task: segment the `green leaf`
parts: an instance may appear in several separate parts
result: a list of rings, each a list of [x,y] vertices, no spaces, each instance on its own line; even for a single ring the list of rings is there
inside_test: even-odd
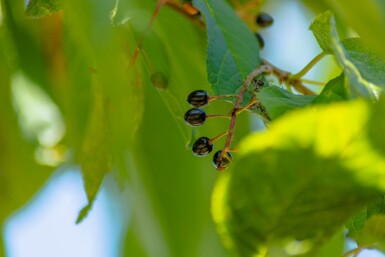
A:
[[[251,256],[256,252],[263,252],[271,246],[281,245],[283,247],[292,240],[306,241],[311,246],[308,251],[315,250],[353,215],[385,191],[385,159],[373,149],[368,138],[366,127],[371,112],[377,106],[359,101],[313,107],[295,111],[272,123],[268,132],[251,135],[242,142],[239,151],[240,156],[227,176],[220,181],[213,196],[213,208],[214,218],[225,237],[225,241],[242,256]],[[377,121],[377,124],[384,123],[383,119]]]
[[[87,128],[83,144],[81,159],[82,171],[84,179],[85,190],[87,195],[88,204],[82,209],[76,222],[79,223],[86,217],[95,199],[97,193],[105,175],[111,168],[110,160],[111,158],[108,145],[108,138],[109,132],[107,116],[107,110],[106,99],[101,90],[100,85],[96,84],[95,87],[95,96],[93,100],[92,109]]]
[[[369,122],[368,133],[368,137],[375,150],[383,156],[385,156],[385,139],[383,136],[379,136],[385,131],[385,124],[383,123],[379,123],[378,121],[383,119],[383,117],[385,110],[385,98],[381,97],[378,103],[376,103],[377,108],[375,108],[372,113],[371,111],[371,116]]]
[[[318,15],[309,28],[313,33],[319,45],[324,52],[329,53],[333,53],[333,49],[331,40],[332,30],[332,26],[335,26],[335,22],[333,16],[333,12],[329,11],[327,11]]]
[[[315,96],[311,96],[297,95],[291,93],[284,89],[274,86],[267,86],[262,89],[257,95],[259,100],[266,109],[271,119],[275,119],[289,111],[299,108],[303,107],[311,103],[315,98]]]
[[[348,26],[358,33],[362,38],[366,44],[376,49],[385,57],[385,52],[383,47],[383,43],[385,39],[385,31],[381,29],[385,26],[385,5],[384,1],[378,0],[367,0],[363,5],[363,2],[359,0],[341,0],[337,1],[331,0],[323,0],[329,4],[328,8],[334,10],[337,16],[345,26]]]
[[[360,48],[359,55],[355,53],[358,49],[359,45],[353,41],[349,41],[346,45],[350,48],[350,52],[339,42],[339,38],[335,27],[335,23],[333,14],[331,11],[327,11],[317,16],[310,27],[320,46],[325,52],[333,54],[336,58],[338,63],[343,69],[347,79],[345,83],[349,86],[350,92],[354,96],[360,96],[371,99],[375,98],[372,84],[379,80],[371,81],[366,79],[373,79],[373,73],[376,73],[379,78],[382,77],[381,73],[385,67],[385,62],[380,61],[378,57],[374,57],[373,53],[367,53],[363,54],[364,49]],[[375,66],[369,68],[365,67],[370,65]],[[362,67],[365,70],[361,71]]]
[[[342,46],[345,50],[346,58],[350,60],[353,65],[358,69],[363,79],[380,87],[383,88],[385,87],[385,62],[383,58],[377,53],[372,49],[365,45],[361,38],[350,38],[341,41]]]
[[[239,88],[246,77],[254,68],[261,64],[261,60],[259,56],[259,47],[257,39],[231,8],[222,0],[194,0],[193,3],[205,16],[208,37],[207,66],[208,79],[213,89],[214,93],[218,95],[231,94],[235,93]]]
[[[316,255],[319,257],[341,256],[344,250],[345,240],[345,233],[344,228],[342,228],[330,238],[327,243],[322,246],[319,250],[319,253]]]
[[[366,236],[366,239],[372,239],[371,241],[377,242],[380,241],[384,242],[385,238],[385,215],[379,215],[377,214],[372,216],[366,221],[364,232]]]
[[[371,203],[368,204],[364,209],[354,216],[348,221],[346,225],[349,231],[349,236],[353,238],[358,239],[360,238],[366,223],[368,219],[377,214],[385,214],[385,200],[384,196],[380,196],[380,197]]]
[[[30,0],[27,6],[26,13],[27,16],[34,18],[38,18],[53,14],[61,10],[61,7],[57,0]]]
[[[321,103],[328,103],[346,100],[348,99],[348,94],[347,94],[344,81],[345,81],[345,77],[343,73],[342,74],[335,78],[329,81],[325,86],[319,95],[314,99],[312,103],[318,104]]]

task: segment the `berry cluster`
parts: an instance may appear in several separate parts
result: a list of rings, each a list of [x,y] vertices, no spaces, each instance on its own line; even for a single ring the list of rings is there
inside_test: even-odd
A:
[[[252,100],[242,108],[239,107],[242,101],[244,92],[237,95],[232,95],[210,96],[205,90],[196,90],[189,94],[186,101],[193,107],[186,112],[183,119],[191,126],[200,126],[204,124],[207,119],[215,117],[227,117],[232,119],[229,130],[213,138],[203,137],[198,138],[194,143],[192,147],[192,151],[195,156],[203,157],[209,155],[214,148],[214,142],[223,136],[228,135],[228,139],[225,146],[222,150],[217,151],[213,156],[213,165],[217,170],[221,171],[227,168],[232,163],[232,157],[229,147],[233,133],[235,121],[235,116],[244,110],[254,108],[258,108],[262,114],[269,120],[269,118],[264,108],[254,97],[254,93],[259,91],[265,84],[263,81],[252,76],[249,81],[249,85],[252,81],[255,88],[248,88],[253,96]],[[211,101],[220,98],[228,98],[236,96],[237,100],[230,114],[224,115],[207,115],[203,108]],[[256,18],[256,22],[259,27],[263,28],[271,26],[273,22],[273,18],[267,13],[260,13]],[[255,34],[262,49],[264,46],[264,42],[262,36],[258,33]]]
[[[187,98],[187,102],[194,107],[185,113],[184,118],[187,123],[192,126],[199,126],[203,125],[208,118],[217,117],[231,117],[228,115],[206,115],[206,112],[201,108],[207,105],[211,101],[219,98],[234,97],[235,95],[210,96],[206,91],[202,90],[196,90],[189,94]],[[211,139],[207,137],[201,137],[196,140],[192,147],[192,151],[194,155],[201,157],[206,156],[213,150],[214,146],[214,142],[228,133],[225,132]],[[223,170],[228,167],[231,162],[232,158],[231,154],[228,152],[222,156],[222,150],[219,150],[214,154],[213,159],[213,164],[215,168],[219,170]]]
[[[272,25],[274,21],[271,15],[267,13],[262,12],[257,15],[256,20],[255,20],[259,28],[266,28],[271,26]],[[260,46],[262,50],[263,49],[265,44],[264,41],[264,40],[260,33],[256,32],[255,35],[258,40]]]

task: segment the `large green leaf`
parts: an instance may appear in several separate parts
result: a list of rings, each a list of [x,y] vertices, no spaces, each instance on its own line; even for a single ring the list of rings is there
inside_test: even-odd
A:
[[[226,239],[242,256],[250,256],[257,251],[266,251],[269,246],[284,245],[293,240],[306,240],[311,245],[307,248],[312,257],[311,249],[315,250],[354,214],[385,191],[385,158],[377,153],[368,140],[367,127],[370,113],[379,107],[360,101],[347,103],[313,107],[291,113],[273,123],[268,132],[251,135],[243,141],[240,147],[240,157],[236,162],[233,169],[217,186],[213,204],[214,217]],[[371,126],[381,126],[383,119]]]
[[[207,67],[208,79],[213,89],[214,93],[219,95],[235,93],[239,88],[246,77],[255,67],[261,64],[261,60],[259,56],[259,46],[256,38],[252,33],[231,8],[222,0],[193,0],[194,5],[204,14],[206,22],[208,42],[207,59],[206,63]]]

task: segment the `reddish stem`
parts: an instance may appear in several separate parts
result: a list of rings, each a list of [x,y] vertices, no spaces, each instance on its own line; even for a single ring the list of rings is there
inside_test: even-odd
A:
[[[267,65],[262,65],[257,67],[246,77],[246,78],[244,82],[238,95],[237,100],[231,112],[231,119],[229,127],[227,134],[227,137],[225,145],[221,153],[221,154],[220,158],[223,159],[227,153],[229,149],[231,142],[233,138],[236,121],[237,114],[239,113],[240,107],[243,101],[244,95],[246,91],[249,87],[254,78],[255,77],[259,74],[267,72],[271,72],[271,67]],[[251,102],[255,103],[255,99],[254,99],[247,105],[248,107]],[[217,170],[221,171],[224,170],[220,168]],[[242,110],[244,110],[243,107]]]

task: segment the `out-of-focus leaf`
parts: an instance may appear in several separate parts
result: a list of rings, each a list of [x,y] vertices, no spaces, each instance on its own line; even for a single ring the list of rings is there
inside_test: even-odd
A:
[[[372,216],[367,220],[367,221],[365,225],[364,232],[366,236],[365,239],[374,239],[378,239],[374,241],[380,241],[384,242],[385,240],[385,215],[381,215],[377,214]]]
[[[26,11],[26,15],[33,18],[37,18],[46,16],[52,14],[61,10],[61,7],[57,0],[29,0]]]
[[[261,60],[259,56],[259,45],[256,38],[230,7],[223,0],[194,0],[194,5],[204,14],[206,22],[208,42],[207,59],[206,65],[207,65],[208,80],[212,87],[215,94],[219,95],[235,93],[239,88],[246,77],[254,68],[261,64]]]
[[[371,99],[375,98],[372,84],[379,86],[383,85],[382,76],[381,74],[385,68],[385,62],[372,52],[366,52],[367,48],[363,48],[361,43],[360,45],[356,39],[347,41],[343,44],[339,42],[339,38],[335,27],[335,23],[332,11],[327,11],[317,16],[310,27],[312,31],[321,47],[326,53],[330,53],[336,56],[337,61],[343,69],[347,79],[346,82],[350,89],[352,94],[365,97]],[[373,77],[375,81],[370,81]],[[345,48],[345,44],[348,48]]]
[[[320,106],[293,112],[272,124],[269,132],[252,135],[243,141],[240,147],[240,156],[226,180],[218,183],[214,200],[214,217],[231,246],[237,250],[241,256],[249,256],[270,246],[280,244],[285,245],[288,239],[295,240],[307,240],[315,250],[354,214],[385,191],[385,159],[371,146],[366,130],[370,113],[378,106],[359,101],[340,104],[334,104],[326,107]],[[383,119],[372,125],[383,124]]]
[[[326,11],[320,14],[319,14],[310,26],[309,28],[313,33],[319,45],[324,52],[332,54],[333,52],[331,37],[332,35],[332,26],[335,26],[334,22],[333,13],[330,11]]]
[[[345,237],[344,228],[342,228],[330,238],[327,243],[322,246],[319,250],[319,253],[316,255],[319,257],[337,257],[341,256],[344,250],[345,241]]]
[[[383,97],[382,96],[377,104],[376,103],[377,107],[372,113],[371,111],[371,117],[369,122],[370,126],[368,128],[368,133],[369,139],[374,148],[380,153],[384,156],[385,156],[385,141],[383,136],[378,136],[381,135],[385,130],[385,124],[377,121],[383,120],[383,116],[385,111],[385,98]]]
[[[36,192],[46,181],[51,174],[52,168],[45,167],[37,164],[34,155],[37,145],[29,142],[24,138],[18,123],[18,118],[11,102],[11,70],[7,61],[9,61],[4,50],[3,41],[0,45],[0,88],[2,93],[0,95],[0,118],[1,122],[0,131],[0,200],[0,224],[3,224],[4,220],[13,212],[14,212],[32,198]],[[1,37],[5,36],[2,29],[1,27]],[[2,254],[1,247],[0,248],[0,255]]]
[[[131,57],[136,45],[135,36],[127,25],[112,26],[109,12],[113,6],[112,2],[101,1],[92,8],[87,8],[93,4],[85,0],[79,7],[77,2],[69,2],[63,3],[65,10],[69,10],[65,16],[64,25],[66,32],[66,54],[71,57],[66,60],[69,65],[68,75],[65,81],[66,94],[71,100],[72,105],[64,105],[69,123],[68,140],[75,148],[75,158],[81,162],[86,192],[89,202],[87,206],[81,211],[78,222],[84,217],[91,206],[106,172],[113,169],[116,175],[119,184],[123,185],[127,175],[127,153],[132,147],[140,123],[143,110],[143,87],[144,75],[143,65],[140,60],[134,67],[130,66]],[[91,86],[91,77],[93,77],[93,83]],[[97,30],[92,27],[97,25]],[[76,140],[81,140],[80,145]]]
[[[374,215],[379,214],[385,214],[385,200],[384,196],[380,196],[380,197],[371,203],[370,203],[360,212],[354,216],[348,221],[346,225],[349,231],[349,236],[357,239],[360,237],[360,233],[362,233],[366,223],[368,219]]]
[[[341,44],[345,50],[346,56],[351,62],[359,71],[361,75],[365,80],[378,86],[384,89],[385,85],[385,62],[383,58],[377,53],[372,49],[366,46],[363,41],[359,38],[350,38],[341,41]]]
[[[364,2],[357,0],[342,0],[338,1],[330,0],[324,0],[336,14],[344,24],[353,28],[360,36],[366,44],[378,50],[385,59],[385,51],[383,47],[383,43],[385,39],[385,31],[382,29],[385,25],[385,3],[381,0],[369,0]]]
[[[314,100],[316,96],[312,96],[296,95],[291,93],[284,89],[274,86],[269,86],[262,89],[257,95],[258,98],[262,104],[266,109],[271,119],[275,119],[287,112],[297,108],[303,107],[309,104]]]
[[[319,95],[314,99],[312,103],[318,104],[319,103],[329,103],[333,102],[342,101],[348,99],[348,95],[346,91],[345,85],[344,81],[345,77],[343,73],[341,75],[329,81],[325,86]]]
[[[183,115],[190,107],[186,101],[187,95],[195,89],[209,89],[205,74],[205,68],[202,64],[205,60],[203,32],[187,19],[164,6],[152,25],[151,29],[146,30],[146,25],[151,18],[156,3],[136,0],[125,6],[120,5],[117,15],[125,14],[131,19],[119,26],[132,32],[129,38],[135,38],[135,42],[129,41],[129,59],[143,36],[143,45],[134,66],[145,63],[146,69],[138,77],[142,79],[142,86],[146,92],[144,99],[144,116],[136,135],[135,146],[127,158],[129,163],[128,168],[132,201],[131,205],[134,211],[131,227],[135,232],[135,237],[128,237],[125,253],[130,257],[130,246],[138,241],[148,256],[226,256],[212,225],[209,213],[209,198],[211,186],[216,173],[209,159],[194,158],[190,150],[185,148],[186,139],[190,138],[191,128],[183,121]],[[199,135],[214,136],[222,131],[222,126],[218,126],[213,119],[204,127],[196,130]],[[151,75],[159,72],[168,80],[168,87],[161,91],[152,84]],[[219,111],[216,105],[226,103],[215,103],[207,107],[211,112]]]
[[[94,94],[95,94],[92,105],[92,111],[90,115],[88,125],[83,143],[81,158],[81,163],[84,182],[86,193],[87,193],[88,205],[82,209],[76,222],[79,223],[87,216],[88,212],[91,208],[97,193],[105,175],[110,169],[111,156],[108,145],[109,123],[107,117],[108,109],[106,101],[107,101],[99,84],[94,84]]]

